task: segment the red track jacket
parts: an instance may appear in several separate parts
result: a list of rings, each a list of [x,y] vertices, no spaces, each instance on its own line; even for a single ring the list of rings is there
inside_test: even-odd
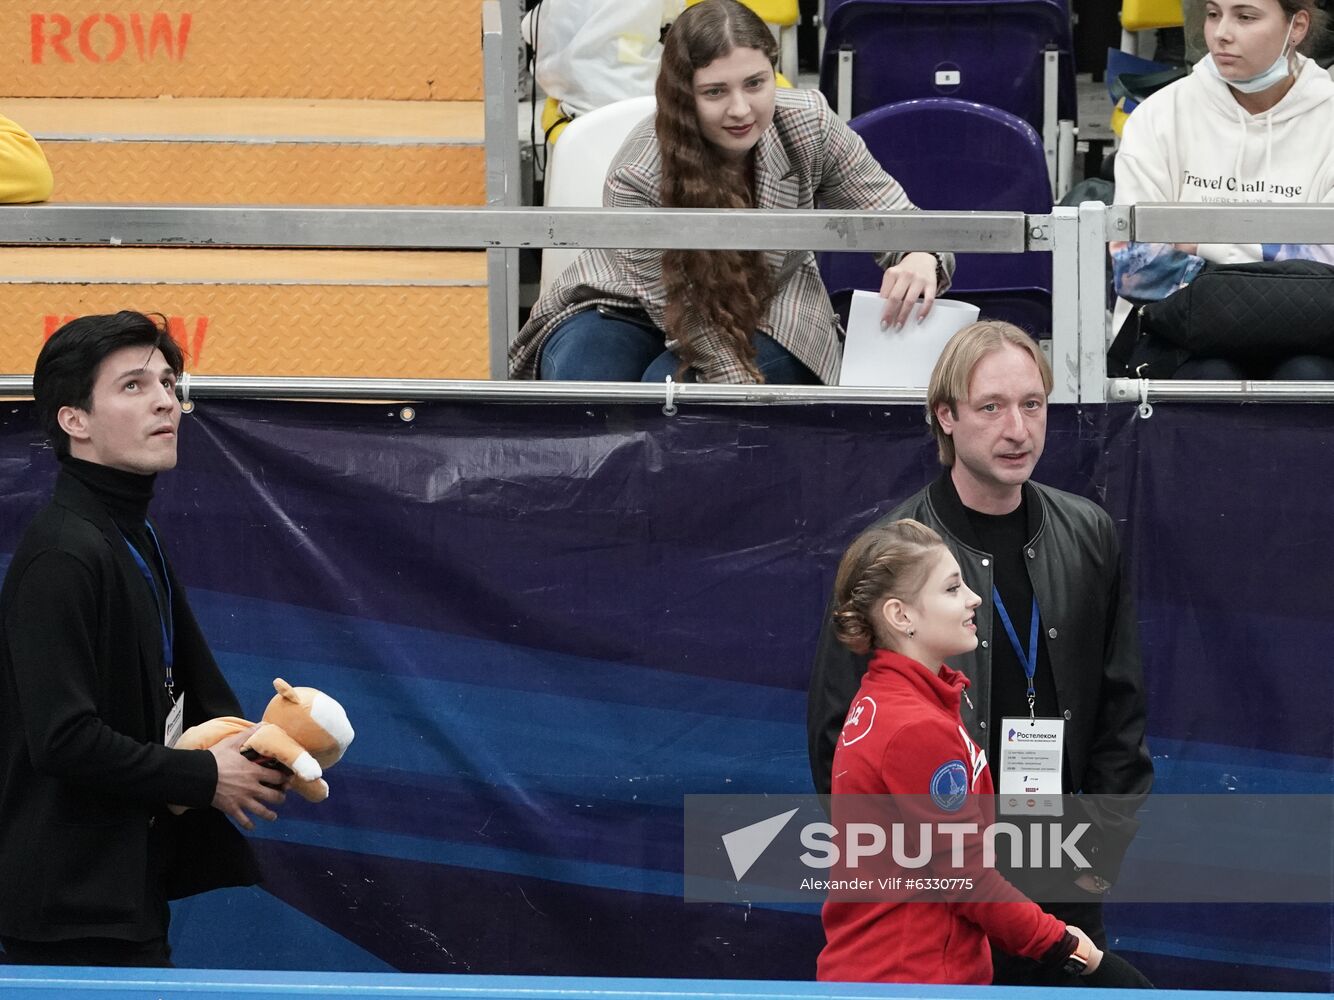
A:
[[[960,720],[960,699],[969,682],[962,674],[942,665],[935,676],[915,661],[890,651],[876,650],[850,709],[834,756],[831,811],[835,826],[856,812],[856,800],[840,800],[840,795],[908,795],[894,815],[915,830],[918,820],[985,824],[990,816],[993,786],[983,750],[969,737]],[[945,900],[937,892],[893,893],[898,901],[864,902],[827,901],[821,913],[827,942],[818,959],[818,979],[837,981],[990,984],[993,975],[988,936],[1006,951],[1039,960],[1064,936],[1065,926],[1009,885],[998,871],[981,866],[981,836],[965,841],[966,867],[952,874],[973,876],[976,891],[955,893]],[[924,870],[898,872],[905,875],[951,874]],[[835,876],[856,874],[835,869]],[[990,901],[969,901],[971,895]]]

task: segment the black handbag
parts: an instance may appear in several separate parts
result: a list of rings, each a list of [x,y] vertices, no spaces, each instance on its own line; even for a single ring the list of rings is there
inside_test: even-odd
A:
[[[1163,300],[1136,306],[1108,351],[1110,377],[1168,378],[1191,357],[1220,358],[1244,365],[1274,363],[1293,356],[1307,354],[1334,357],[1334,266],[1307,260],[1290,260],[1207,266],[1190,284]]]

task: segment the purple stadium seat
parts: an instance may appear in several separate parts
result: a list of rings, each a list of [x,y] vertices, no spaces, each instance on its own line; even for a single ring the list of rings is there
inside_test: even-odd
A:
[[[1012,114],[984,105],[941,98],[908,101],[883,107],[852,120],[848,125],[861,136],[879,163],[902,184],[910,199],[923,210],[952,211],[1018,211],[1044,215],[1053,209],[1041,139],[1029,124]],[[1009,320],[1037,335],[1050,333],[1051,254],[1035,252],[1019,254],[959,254],[951,296],[981,306],[983,317]],[[818,256],[823,279],[839,311],[851,288],[878,289],[881,278],[875,263],[865,254],[827,252]]]
[[[837,107],[838,50],[853,49],[852,117],[886,104],[918,98],[946,97],[989,104],[1018,115],[1041,132],[1043,104],[1043,50],[1053,46],[1060,52],[1057,118],[1076,120],[1072,32],[1068,7],[1060,0],[825,0],[826,39],[821,64],[821,89],[833,107]]]

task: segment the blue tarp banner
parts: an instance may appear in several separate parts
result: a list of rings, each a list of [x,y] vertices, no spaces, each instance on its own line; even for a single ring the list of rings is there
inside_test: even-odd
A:
[[[685,903],[682,894],[682,802],[684,794],[809,792],[804,718],[806,679],[836,559],[860,528],[940,473],[917,406],[686,407],[669,419],[656,406],[421,404],[410,423],[391,405],[204,401],[183,422],[180,467],[160,478],[153,514],[208,639],[251,719],[261,714],[276,677],[325,689],[345,704],[358,735],[346,759],[328,774],[333,796],[317,807],[295,800],[254,838],[267,875],[264,890],[218,892],[177,905],[173,936],[181,965],[566,975],[810,979],[823,934],[813,909]],[[1331,597],[1334,410],[1319,406],[1161,406],[1145,421],[1130,407],[1053,407],[1038,480],[1096,499],[1116,519],[1136,586],[1159,793],[1334,793],[1334,602]],[[1334,989],[1329,907],[1111,904],[1107,919],[1113,942],[1163,987]],[[49,492],[56,465],[24,403],[0,415],[0,563]]]

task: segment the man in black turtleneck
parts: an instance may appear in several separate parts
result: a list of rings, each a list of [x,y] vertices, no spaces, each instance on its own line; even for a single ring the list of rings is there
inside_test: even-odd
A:
[[[52,501],[29,525],[12,559],[0,595],[0,945],[12,964],[169,966],[168,900],[222,886],[253,884],[258,878],[249,848],[227,817],[250,829],[253,815],[271,820],[284,792],[266,784],[274,775],[238,752],[247,732],[205,751],[171,749],[182,729],[219,715],[241,715],[240,706],[210,653],[147,512],[157,473],[175,467],[180,409],[174,389],[183,364],[181,350],[156,322],[137,312],[79,318],[58,330],[43,347],[34,372],[36,411],[61,463]],[[167,810],[169,804],[191,807],[180,817]]]
[[[1152,783],[1152,764],[1144,742],[1145,703],[1135,618],[1121,572],[1119,543],[1109,515],[1090,501],[1029,480],[1044,447],[1051,370],[1035,341],[1016,326],[985,320],[961,329],[944,348],[931,377],[927,410],[945,472],[937,481],[893,509],[882,521],[911,517],[938,532],[959,562],[965,583],[983,598],[976,612],[978,648],[951,661],[970,681],[972,696],[961,712],[974,740],[985,746],[995,785],[999,790],[1003,719],[1036,720],[1063,730],[1062,792],[1080,797],[1069,802],[1067,821],[1089,820],[1093,830],[1078,842],[1091,867],[1059,871],[1005,870],[1008,877],[1054,915],[1083,929],[1101,949],[1107,947],[1100,897],[1115,880],[1137,824],[1134,815]],[[818,792],[829,793],[834,748],[867,662],[837,642],[827,615],[808,694],[808,737],[812,774]],[[993,949],[997,984],[1063,985],[1076,980]],[[1144,985],[1135,977],[1097,985]],[[1004,607],[1014,634],[1004,627]]]

